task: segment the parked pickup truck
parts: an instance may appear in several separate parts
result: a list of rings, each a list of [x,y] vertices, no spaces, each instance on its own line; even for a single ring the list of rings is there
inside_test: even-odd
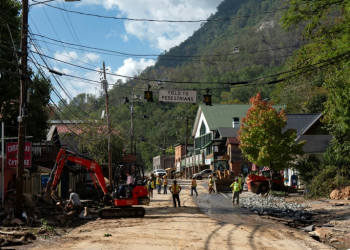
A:
[[[213,174],[213,171],[209,169],[204,169],[206,170],[202,170],[201,172],[193,174],[192,177],[192,178],[194,177],[195,179],[202,180],[204,178],[208,178],[208,176]]]

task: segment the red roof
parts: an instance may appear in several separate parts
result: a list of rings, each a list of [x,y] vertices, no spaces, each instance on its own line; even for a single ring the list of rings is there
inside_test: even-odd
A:
[[[227,139],[228,143],[233,144],[239,145],[240,143],[237,137],[230,137],[228,138]]]
[[[57,129],[58,134],[73,133],[80,134],[82,133],[81,129],[80,129],[74,124],[59,124],[55,125]]]

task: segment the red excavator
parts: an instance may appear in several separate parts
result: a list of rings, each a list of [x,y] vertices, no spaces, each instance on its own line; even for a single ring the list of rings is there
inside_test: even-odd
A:
[[[101,166],[94,160],[84,156],[66,150],[62,148],[57,156],[55,165],[51,173],[45,189],[46,193],[44,196],[45,201],[50,202],[50,198],[58,202],[58,199],[55,195],[55,191],[61,175],[64,166],[67,161],[79,164],[85,167],[91,175],[95,188],[101,187],[104,194],[102,201],[107,207],[100,210],[98,215],[102,218],[131,217],[143,217],[145,214],[145,209],[142,207],[132,207],[139,205],[148,205],[150,201],[147,189],[144,184],[144,174],[143,167],[139,165],[130,163],[130,164],[121,165],[117,167],[114,178],[115,180],[115,185],[107,187]],[[131,172],[129,173],[134,176],[135,181],[135,185],[131,186],[125,185],[126,181],[125,171]],[[51,191],[51,197],[49,197],[49,191]]]

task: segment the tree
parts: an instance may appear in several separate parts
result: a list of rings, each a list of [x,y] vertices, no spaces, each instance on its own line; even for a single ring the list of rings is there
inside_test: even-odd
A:
[[[269,166],[272,177],[273,177],[275,171],[278,171],[293,165],[293,161],[297,155],[302,155],[303,153],[302,147],[304,142],[295,143],[296,135],[296,131],[291,129],[283,131],[286,125],[286,117],[283,110],[278,113],[271,102],[262,101],[260,93],[259,92],[256,96],[250,99],[250,103],[252,106],[248,111],[245,117],[243,118],[239,133],[240,147],[244,156],[250,161],[255,163],[260,166]],[[271,187],[273,178],[270,179],[270,189]]]
[[[10,136],[14,137],[18,135],[18,126],[17,119],[19,112],[20,83],[19,68],[19,62],[17,61],[16,52],[20,47],[20,17],[21,5],[19,1],[8,0],[0,1],[0,10],[4,10],[0,20],[0,96],[0,117],[7,127],[5,132],[6,136]],[[45,140],[48,127],[49,112],[46,108],[49,102],[51,89],[50,80],[38,74],[34,74],[30,67],[28,67],[28,92],[30,92],[30,101],[27,105],[29,116],[26,120],[26,134],[32,136],[34,142]]]
[[[93,124],[95,122],[91,120],[89,124],[78,125],[81,130],[81,134],[77,132],[73,135],[75,140],[79,142],[79,147],[81,152],[84,147],[89,151],[89,156],[94,159],[99,163],[108,163],[108,135],[107,126],[100,122]],[[116,165],[120,164],[122,158],[123,146],[124,145],[123,140],[118,133],[112,130],[111,135],[112,162],[112,163]],[[72,136],[70,133],[66,136]]]
[[[326,99],[324,106],[325,122],[329,131],[334,137],[332,150],[334,154],[340,159],[346,159],[349,163],[350,159],[349,147],[350,149],[350,125],[349,127],[350,113],[349,97],[350,89],[350,81],[348,69],[350,60],[350,47],[347,45],[350,37],[350,5],[349,1],[341,0],[321,0],[317,1],[299,0],[289,0],[291,8],[285,13],[282,19],[284,27],[289,29],[302,24],[304,27],[302,35],[304,39],[308,41],[295,55],[292,62],[290,63],[290,67],[298,68],[303,67],[308,70],[298,70],[298,76],[291,81],[306,84],[316,81],[321,81],[322,85],[328,92],[327,98],[325,98],[325,92],[321,92],[321,97],[313,99],[314,103],[319,103]],[[314,109],[312,101],[309,106]],[[303,96],[310,96],[304,92]]]

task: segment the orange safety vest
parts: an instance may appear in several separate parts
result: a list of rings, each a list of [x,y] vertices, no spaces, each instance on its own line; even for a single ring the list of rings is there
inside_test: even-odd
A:
[[[156,185],[161,185],[161,182],[159,177],[157,177],[156,181]]]
[[[178,194],[180,191],[180,186],[177,184],[173,184],[171,187],[171,189],[173,193],[174,194]]]
[[[196,181],[197,180],[192,180],[191,187],[196,187],[197,186]]]
[[[163,184],[165,187],[168,183],[168,180],[166,179],[163,180]]]

